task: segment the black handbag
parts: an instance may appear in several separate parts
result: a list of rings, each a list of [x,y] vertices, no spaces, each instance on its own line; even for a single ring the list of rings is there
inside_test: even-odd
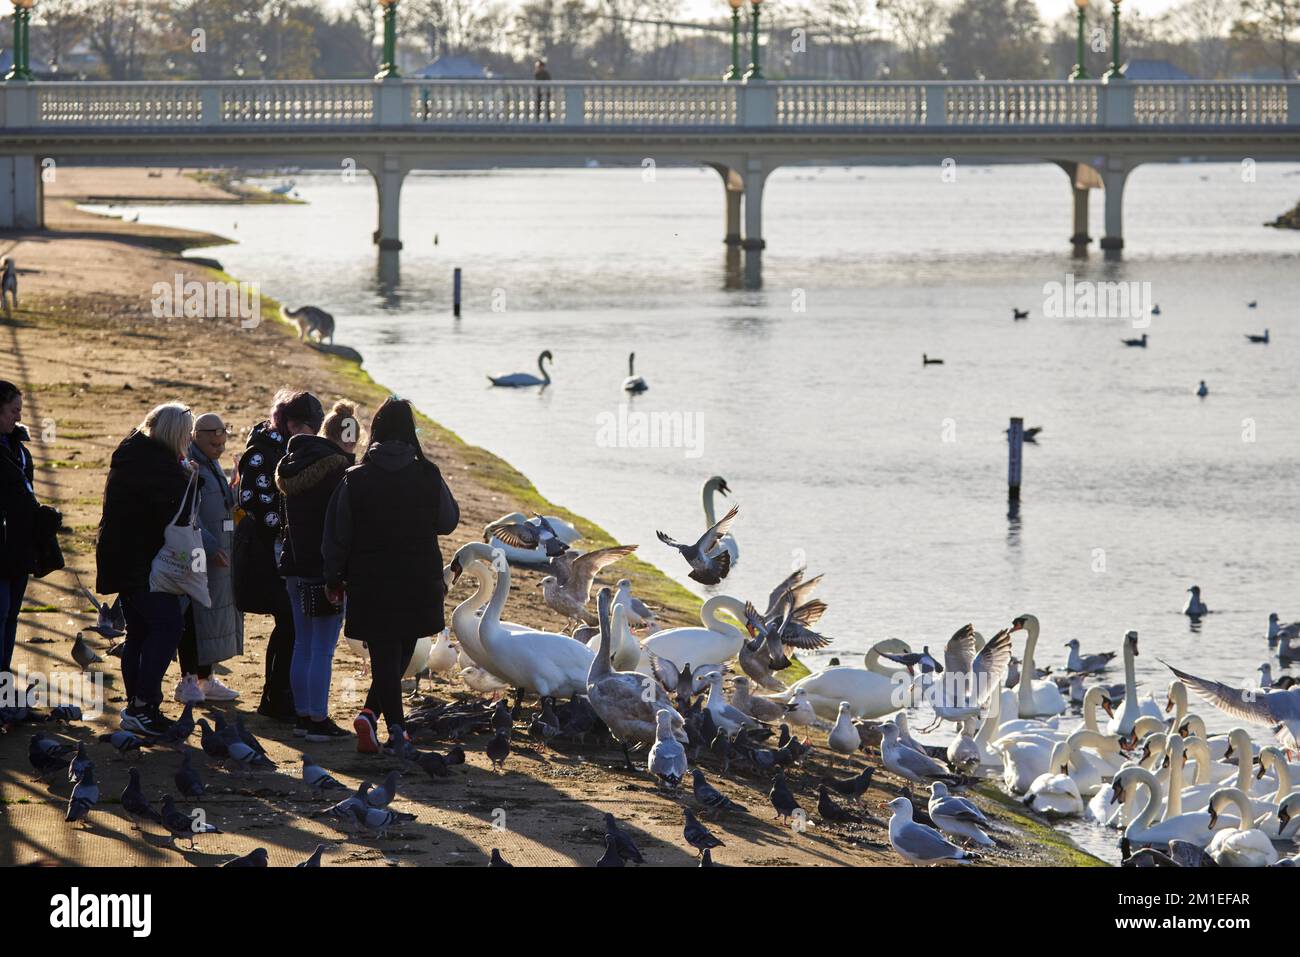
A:
[[[334,603],[329,599],[326,585],[322,583],[309,583],[301,580],[298,584],[300,607],[306,616],[314,618],[327,618],[341,614],[343,610],[343,605]]]
[[[46,505],[39,505],[36,513],[34,527],[34,538],[33,575],[37,578],[42,578],[51,573],[65,567],[65,561],[57,536],[57,531],[62,523],[62,515],[57,509]]]

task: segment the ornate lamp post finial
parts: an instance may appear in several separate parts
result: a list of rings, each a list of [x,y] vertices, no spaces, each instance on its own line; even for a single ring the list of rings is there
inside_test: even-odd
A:
[[[383,10],[384,25],[383,32],[383,62],[380,69],[375,78],[380,80],[401,77],[396,62],[396,21],[398,0],[378,0]]]
[[[4,78],[8,81],[30,81],[35,79],[30,69],[30,51],[29,28],[31,12],[34,0],[11,0],[14,8],[13,21],[13,65]]]
[[[731,56],[729,69],[723,75],[723,80],[727,81],[738,80],[741,76],[739,61],[739,34],[741,10],[745,0],[728,0],[731,11]]]
[[[1104,78],[1108,81],[1122,80],[1124,78],[1120,66],[1120,8],[1121,0],[1112,0],[1112,59],[1111,66]]]
[[[1075,0],[1077,11],[1077,42],[1076,63],[1069,79],[1074,80],[1085,80],[1090,78],[1085,66],[1085,44],[1086,12],[1089,0]]]
[[[759,41],[760,27],[760,8],[762,0],[750,0],[752,13],[751,44],[751,62],[748,70],[744,75],[744,80],[764,80],[761,69]]]

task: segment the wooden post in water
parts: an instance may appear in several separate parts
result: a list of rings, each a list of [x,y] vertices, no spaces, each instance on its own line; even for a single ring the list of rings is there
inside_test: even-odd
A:
[[[455,267],[453,279],[453,316],[459,318],[461,314],[462,271],[460,267]]]
[[[1021,473],[1024,431],[1023,418],[1013,417],[1010,421],[1008,432],[1008,494],[1010,502],[1018,502],[1020,498]]]

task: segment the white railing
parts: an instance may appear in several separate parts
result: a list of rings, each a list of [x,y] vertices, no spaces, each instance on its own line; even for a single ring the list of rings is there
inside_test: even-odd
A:
[[[1115,127],[1183,128],[1300,127],[1300,82],[1060,82],[845,83],[792,81],[748,84],[717,82],[536,82],[520,80],[396,81],[343,80],[137,83],[64,82],[0,84],[0,127],[71,130],[181,128],[268,129],[286,127],[338,128],[519,127],[550,128],[727,130],[737,128],[844,130],[917,127],[1008,129]]]

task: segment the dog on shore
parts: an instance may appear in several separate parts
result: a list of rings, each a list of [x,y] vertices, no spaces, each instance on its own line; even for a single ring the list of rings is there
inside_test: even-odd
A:
[[[11,257],[0,257],[0,305],[3,305],[6,316],[10,316],[10,299],[12,299],[12,308],[16,310],[18,305],[17,294],[17,282],[16,267],[14,261]]]
[[[292,322],[298,327],[300,341],[306,341],[314,331],[318,343],[323,343],[327,337],[331,346],[333,345],[335,321],[332,315],[315,306],[305,305],[293,310],[281,306],[281,316]]]

